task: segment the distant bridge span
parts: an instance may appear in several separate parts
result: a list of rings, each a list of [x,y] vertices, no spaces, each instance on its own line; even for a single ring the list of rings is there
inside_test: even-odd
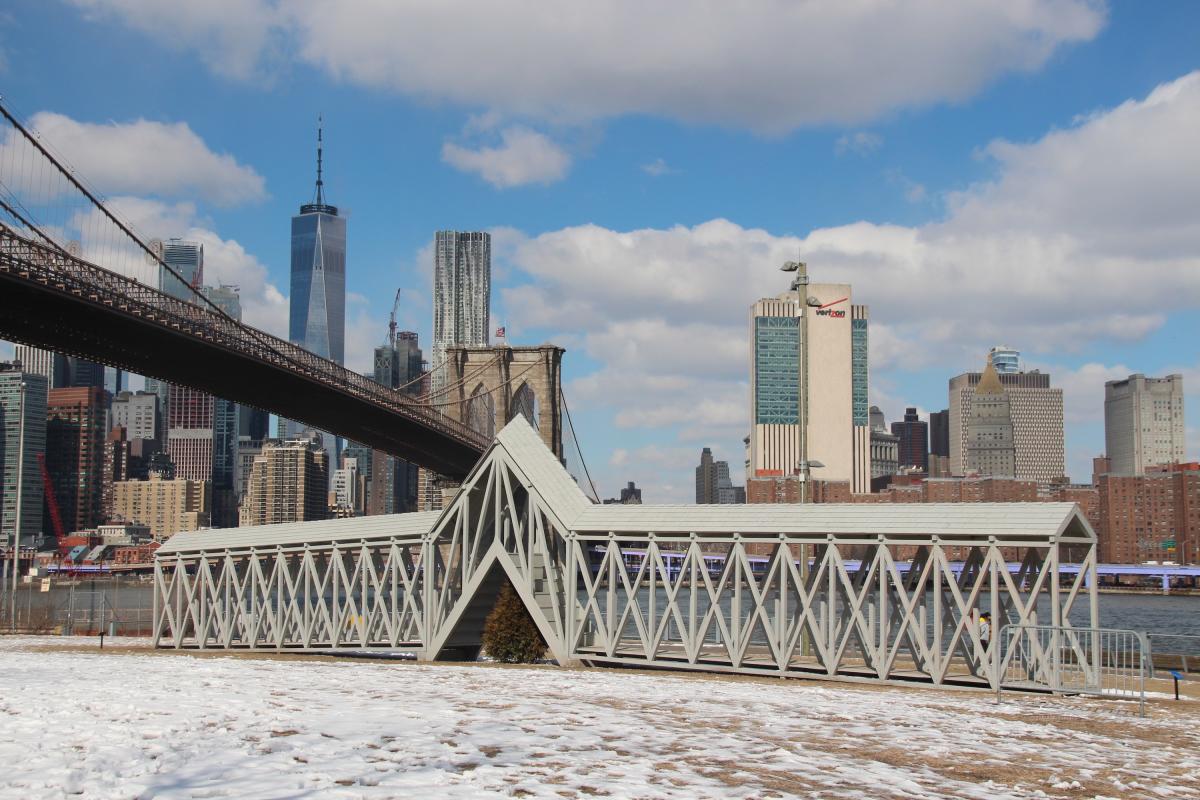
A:
[[[489,444],[488,438],[432,408],[290,343],[208,309],[184,301],[32,239],[0,223],[0,338],[85,358],[150,377],[199,389],[229,400],[264,409],[365,444],[458,480],[465,477]]]

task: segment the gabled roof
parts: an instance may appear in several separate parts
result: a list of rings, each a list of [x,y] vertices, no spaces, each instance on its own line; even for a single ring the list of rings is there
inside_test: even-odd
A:
[[[965,503],[897,504],[679,505],[627,505],[611,504],[589,507],[568,524],[576,533],[639,532],[662,534],[772,534],[897,535],[1016,539],[1054,539],[1064,534],[1083,537],[1095,536],[1073,503]]]
[[[182,551],[193,552],[202,550],[215,552],[229,549],[268,548],[309,544],[317,545],[337,541],[342,543],[391,537],[418,538],[428,533],[442,512],[433,511],[328,520],[221,529],[214,529],[177,533],[166,540],[157,552],[160,556]]]
[[[518,415],[498,433],[493,447],[502,447],[510,458],[512,463],[529,481],[543,501],[563,523],[569,525],[571,520],[586,509],[594,506],[563,465],[554,455],[522,415]]]

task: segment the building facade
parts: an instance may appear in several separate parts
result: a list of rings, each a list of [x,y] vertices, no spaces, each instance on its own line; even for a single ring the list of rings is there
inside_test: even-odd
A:
[[[1200,564],[1200,464],[1174,464],[1164,469],[1147,469],[1143,475],[1102,474],[1098,476],[1100,517],[1099,536],[1100,559],[1106,563],[1172,562],[1191,565]]]
[[[1174,374],[1161,378],[1148,378],[1141,374],[1134,374],[1123,380],[1105,382],[1105,431],[1106,455],[1111,461],[1110,471],[1117,475],[1143,476],[1149,466],[1184,462],[1186,437],[1182,375]]]
[[[737,504],[746,502],[745,487],[732,485],[728,462],[713,459],[711,449],[706,447],[702,451],[700,463],[695,471],[696,491],[696,504]],[[631,482],[627,491],[636,491]],[[624,489],[621,502],[629,502],[625,497]],[[641,491],[636,489],[639,504]]]
[[[452,345],[487,346],[490,342],[491,246],[490,234],[483,232],[440,231],[435,234],[434,271],[432,376],[434,392],[446,385],[446,371],[443,363],[446,356],[446,348]]]
[[[241,508],[241,525],[248,526],[324,519],[327,515],[329,476],[327,453],[315,440],[303,440],[265,442],[260,453],[255,457],[248,480],[247,493]]]
[[[899,472],[900,466],[899,445],[900,437],[881,429],[872,429],[870,442],[871,452],[871,476],[873,481],[895,475]],[[871,487],[874,491],[875,484]]]
[[[35,543],[43,531],[43,482],[39,455],[45,453],[48,396],[47,379],[43,374],[28,373],[12,364],[0,363],[0,547],[10,547],[17,531],[18,503],[20,507],[20,539],[23,545]]]
[[[166,479],[152,473],[147,480],[114,482],[114,517],[121,521],[137,523],[149,527],[153,538],[160,541],[178,532],[196,530],[209,526],[211,503],[211,484],[207,481],[198,481],[179,479]]]
[[[1012,420],[1017,478],[1045,483],[1056,481],[1065,474],[1065,452],[1062,389],[1051,387],[1051,379],[1048,373],[1034,371],[997,375],[1008,396]],[[976,388],[982,377],[981,371],[957,375],[949,381],[949,475],[964,475],[967,471],[967,421],[970,417]]]
[[[824,464],[813,474],[823,479],[852,481],[857,489],[868,491],[870,478],[870,420],[865,391],[868,369],[866,361],[867,308],[853,305],[850,285],[809,283],[803,274],[797,284],[800,290],[757,301],[751,309],[751,435],[748,479],[792,476],[798,474],[803,452],[807,461]]]
[[[951,475],[950,466],[950,440],[949,409],[930,413],[929,418],[929,429],[930,447],[927,474],[931,477],[947,477]]]
[[[1003,386],[989,358],[989,362],[975,391],[970,416],[967,422],[967,471],[981,477],[1016,478],[1016,462],[1012,410],[1008,393]]]
[[[417,464],[380,452],[369,452],[360,463],[368,477],[366,513],[370,515],[401,513],[417,510],[417,490],[420,473]],[[372,378],[380,384],[416,397],[422,394],[424,360],[417,333],[409,331],[398,331],[383,345],[375,349]]]
[[[179,479],[212,482],[213,472],[215,414],[215,398],[210,394],[188,387],[171,384],[168,388],[167,413],[167,435],[166,452],[175,466],[175,477]]]
[[[238,513],[236,483],[237,460],[240,426],[240,410],[237,403],[221,398],[214,398],[213,425],[213,470],[212,475],[213,493],[212,523],[214,527],[236,527],[238,523]],[[204,286],[200,291],[207,299],[235,320],[241,322],[242,314],[239,289],[235,286],[221,285],[216,287]]]
[[[189,302],[195,301],[193,288],[199,288],[203,281],[204,249],[201,243],[172,238],[163,242],[161,260],[167,266],[159,265],[159,290],[165,293]]]
[[[120,427],[125,429],[127,438],[131,440],[136,439],[157,440],[161,429],[158,397],[156,393],[143,391],[134,392],[122,391],[114,397],[111,404],[111,424],[113,428]]]
[[[903,420],[891,423],[891,431],[898,439],[898,459],[900,467],[909,467],[928,472],[928,423],[919,419],[916,407],[907,407]]]
[[[1005,345],[998,345],[990,348],[989,355],[997,374],[1018,374],[1020,370],[1020,351]]]
[[[47,407],[45,463],[52,483],[61,518],[67,533],[92,528],[104,521],[100,518],[103,482],[104,446],[106,436],[107,396],[101,387],[52,389],[48,391]]]
[[[27,373],[42,375],[47,381],[47,388],[73,388],[104,387],[107,373],[104,366],[78,357],[65,355],[30,346],[15,344],[14,361],[20,363],[23,371]]]

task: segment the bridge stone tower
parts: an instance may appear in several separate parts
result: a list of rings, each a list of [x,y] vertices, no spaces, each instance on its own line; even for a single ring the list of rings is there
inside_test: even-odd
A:
[[[546,344],[537,346],[449,346],[446,350],[446,394],[432,400],[444,413],[491,437],[517,415],[523,413],[554,455],[561,460],[563,456],[561,401],[561,361],[565,350],[558,346]]]

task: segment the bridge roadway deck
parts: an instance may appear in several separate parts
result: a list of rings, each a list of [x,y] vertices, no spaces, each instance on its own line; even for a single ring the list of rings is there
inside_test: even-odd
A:
[[[0,227],[0,338],[81,357],[168,382],[196,388],[228,400],[264,409],[368,445],[456,479],[464,478],[488,444],[481,436],[432,409],[291,344],[145,286],[133,280],[78,259],[70,258]]]

